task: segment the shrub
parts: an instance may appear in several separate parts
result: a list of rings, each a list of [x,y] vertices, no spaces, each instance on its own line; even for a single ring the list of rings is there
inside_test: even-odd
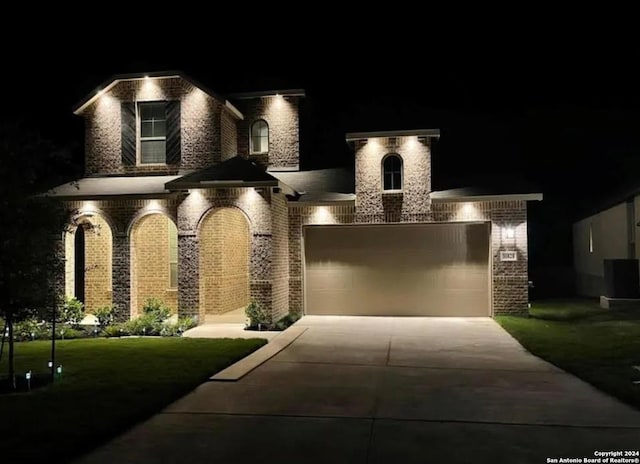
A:
[[[84,331],[75,329],[71,327],[64,327],[64,326],[60,328],[56,328],[56,339],[71,339],[82,338],[87,337],[88,334]]]
[[[35,318],[29,318],[14,324],[14,339],[17,341],[24,341],[42,339],[46,339],[51,337],[51,330],[50,325],[43,321],[40,321]],[[5,325],[0,325],[0,331],[4,326]]]
[[[94,313],[95,317],[98,319],[98,323],[101,327],[105,328],[109,326],[113,323],[114,317],[114,310],[113,306],[105,306],[95,310]]]
[[[273,329],[278,330],[284,330],[290,326],[297,321],[300,317],[300,315],[298,314],[289,313],[281,318],[281,319],[277,321],[273,328]]]
[[[163,321],[158,320],[157,314],[152,313],[148,313],[126,322],[123,326],[123,329],[127,331],[130,335],[159,335],[164,325]]]
[[[164,303],[161,299],[153,298],[147,299],[143,308],[143,316],[148,316],[154,319],[158,322],[163,322],[171,316],[171,311]]]
[[[130,334],[125,330],[124,325],[125,324],[117,324],[115,325],[109,325],[105,327],[104,326],[103,332],[104,336],[109,338],[112,337],[118,337],[128,335]]]
[[[64,324],[69,324],[73,326],[77,326],[81,322],[84,317],[84,304],[75,297],[70,298],[66,297],[64,303],[59,312],[59,321]]]
[[[183,317],[179,318],[176,325],[177,325],[179,329],[183,332],[188,330],[197,326],[197,321],[192,317]]]
[[[267,328],[271,321],[269,314],[256,302],[252,302],[246,307],[245,312],[246,316],[249,318],[249,327],[247,327],[251,329],[260,328]]]

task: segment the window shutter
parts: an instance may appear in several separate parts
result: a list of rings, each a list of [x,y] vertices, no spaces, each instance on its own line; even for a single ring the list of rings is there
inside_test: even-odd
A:
[[[166,164],[175,165],[180,163],[181,157],[181,118],[180,101],[168,101],[166,109]]]
[[[135,103],[129,102],[123,102],[121,105],[121,153],[122,163],[125,165],[136,165],[136,126]]]

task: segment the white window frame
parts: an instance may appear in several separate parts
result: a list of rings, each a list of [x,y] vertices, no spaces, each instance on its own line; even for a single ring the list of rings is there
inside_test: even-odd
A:
[[[138,166],[166,166],[167,153],[166,152],[166,142],[167,138],[166,134],[167,130],[166,105],[166,101],[140,101],[135,104],[136,116],[137,160]],[[165,104],[165,136],[161,137],[142,137],[141,131],[142,125],[140,106],[149,105],[154,104]],[[160,141],[165,141],[165,161],[161,163],[144,163],[142,160],[142,141]]]
[[[402,157],[397,153],[393,152],[387,154],[382,158],[381,163],[381,188],[383,193],[399,193],[403,192],[404,182],[404,161]],[[395,157],[399,159],[400,163],[400,189],[385,189],[385,164],[386,160],[391,157]],[[391,172],[396,172],[395,170]]]
[[[254,155],[265,154],[269,153],[270,137],[270,127],[268,123],[265,119],[260,118],[252,122],[249,129],[249,136],[250,154]],[[257,151],[254,149],[253,136],[253,130],[256,125],[261,122],[264,123],[266,127],[267,132],[266,137],[266,150],[261,151]],[[260,138],[264,138],[261,135]]]
[[[169,276],[168,283],[169,289],[173,290],[177,289],[178,285],[178,239],[177,228],[173,222],[169,219],[168,233],[169,263],[169,270],[168,268]],[[172,234],[175,229],[175,243],[176,247],[175,260],[173,259],[171,242]],[[172,280],[172,266],[175,265],[176,269],[176,274],[175,286]]]

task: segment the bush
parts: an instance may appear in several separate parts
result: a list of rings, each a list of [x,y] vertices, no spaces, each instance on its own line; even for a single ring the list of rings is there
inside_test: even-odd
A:
[[[159,321],[157,315],[153,313],[148,313],[126,322],[123,326],[123,329],[127,331],[130,335],[142,335],[140,336],[159,335],[164,325],[163,321]]]
[[[275,330],[280,330],[280,331],[284,330],[300,319],[300,315],[296,313],[296,314],[289,313],[276,322],[276,323],[273,328]]]
[[[71,339],[84,338],[88,336],[87,332],[80,330],[75,329],[71,327],[62,327],[60,328],[56,328],[56,339]]]
[[[197,324],[194,318],[190,317],[183,317],[178,319],[176,323],[165,322],[162,326],[159,335],[168,337],[180,336],[187,330],[196,326]]]
[[[248,328],[253,329],[266,329],[270,324],[271,320],[270,316],[257,302],[252,302],[246,307],[245,312],[246,316],[249,318],[249,324]]]
[[[14,339],[17,341],[23,341],[43,339],[47,339],[51,337],[51,330],[50,325],[43,321],[40,321],[35,318],[29,318],[14,324]],[[4,325],[0,326],[1,331]]]
[[[153,298],[147,299],[143,308],[143,317],[148,316],[158,322],[163,322],[171,316],[171,311],[164,303],[161,299]]]
[[[192,317],[183,317],[179,318],[176,325],[180,328],[182,332],[186,331],[197,326],[197,324],[196,320]]]
[[[59,321],[64,324],[69,324],[73,326],[77,326],[81,322],[84,317],[84,304],[74,297],[70,298],[66,297],[63,305],[59,312]]]
[[[125,336],[130,334],[125,330],[124,324],[117,324],[115,325],[109,325],[104,328],[102,332],[106,338]]]
[[[101,327],[105,328],[109,326],[113,323],[114,317],[114,310],[113,306],[107,306],[96,309],[94,312],[95,317],[98,319],[98,323]]]

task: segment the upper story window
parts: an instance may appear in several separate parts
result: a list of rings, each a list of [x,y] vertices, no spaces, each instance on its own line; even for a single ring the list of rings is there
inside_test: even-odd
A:
[[[140,125],[140,164],[162,164],[166,163],[166,122],[167,118],[166,103],[162,102],[151,102],[149,103],[138,103],[138,110]]]
[[[269,149],[269,128],[267,123],[263,120],[257,120],[252,124],[250,134],[250,150],[251,154],[256,154],[267,153]]]
[[[399,155],[392,154],[385,157],[383,161],[383,190],[387,191],[396,190],[402,190],[402,160]]]

